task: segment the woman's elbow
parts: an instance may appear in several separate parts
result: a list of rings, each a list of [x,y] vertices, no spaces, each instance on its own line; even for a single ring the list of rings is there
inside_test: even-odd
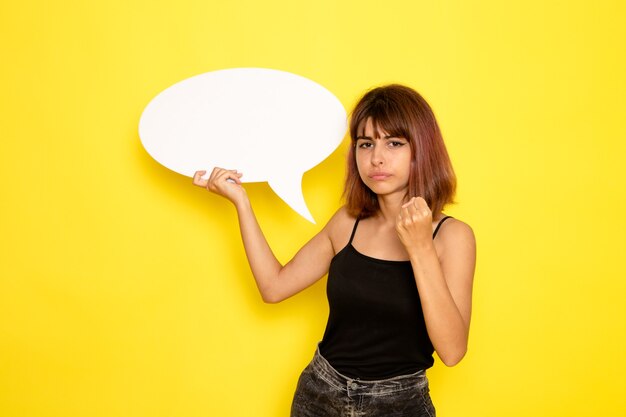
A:
[[[265,304],[276,304],[283,300],[281,299],[270,296],[262,295],[262,299]]]
[[[276,304],[282,301],[286,298],[280,294],[279,294],[274,291],[270,291],[266,290],[261,292],[261,296],[264,303],[269,304]]]
[[[440,355],[440,358],[444,364],[448,367],[452,367],[456,365],[462,360],[466,353],[468,348],[464,348],[459,350],[455,352],[451,352],[444,355]]]

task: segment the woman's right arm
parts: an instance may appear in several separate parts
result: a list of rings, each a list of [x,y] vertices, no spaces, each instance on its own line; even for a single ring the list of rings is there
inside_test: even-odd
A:
[[[326,274],[334,253],[329,234],[332,220],[323,229],[301,248],[295,256],[285,266],[281,265],[271,250],[259,226],[246,193],[240,182],[241,174],[236,171],[214,168],[208,180],[201,178],[207,171],[196,171],[192,184],[206,188],[210,191],[226,198],[236,206],[242,239],[247,258],[258,288],[263,300],[268,303],[276,303],[290,297],[311,285]]]

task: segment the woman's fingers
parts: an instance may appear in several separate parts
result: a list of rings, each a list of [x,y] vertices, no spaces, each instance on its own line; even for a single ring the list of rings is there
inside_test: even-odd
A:
[[[214,167],[207,180],[201,177],[206,174],[207,171],[196,171],[193,178],[193,184],[199,186],[206,188],[208,191],[226,198],[235,204],[242,202],[247,198],[245,190],[242,186],[241,178],[243,174],[235,170],[229,170],[218,167]]]
[[[425,200],[421,197],[417,197],[413,199],[413,203],[417,211],[418,211],[426,215],[430,214],[430,209],[427,204]]]
[[[211,184],[215,182],[216,178],[220,175],[223,170],[222,168],[214,167],[210,175],[208,180],[209,184]]]
[[[244,193],[240,179],[243,174],[238,172],[237,170],[231,170],[215,167],[212,171],[205,185],[206,189],[214,193],[227,198],[232,201],[233,201],[239,197]]]
[[[202,170],[203,171],[196,171],[194,174],[192,182],[194,185],[202,187],[206,187],[208,181],[209,180],[200,178],[205,174],[206,174],[206,171]]]
[[[403,209],[409,206],[414,204],[415,197],[412,197],[411,199],[402,205],[402,207]]]
[[[206,174],[206,170],[195,171],[192,182],[194,185],[206,188],[214,192],[223,182],[228,182],[238,184],[242,184],[240,179],[243,174],[238,172],[235,170],[227,170],[222,168],[216,167],[212,171],[208,179],[203,179],[202,176]]]
[[[413,197],[403,205],[399,212],[396,227],[400,239],[407,248],[417,245],[419,246],[431,241],[432,214],[425,200],[420,197]]]
[[[241,183],[240,179],[243,174],[236,171],[236,170],[233,170],[229,171],[230,175],[229,174],[226,180],[229,182],[232,182],[237,184],[241,184]]]
[[[237,184],[241,184],[240,178],[243,175],[235,170],[228,170],[220,168],[215,168],[209,180],[210,185],[217,187],[221,185],[225,182],[233,183]]]
[[[416,223],[421,223],[430,218],[432,214],[425,200],[421,197],[412,197],[409,201],[402,205],[402,207],[398,216],[398,222],[405,226],[409,226]]]
[[[414,219],[414,205],[410,204],[404,207],[403,207],[401,211],[403,224],[406,226],[410,225],[410,223],[412,223]]]

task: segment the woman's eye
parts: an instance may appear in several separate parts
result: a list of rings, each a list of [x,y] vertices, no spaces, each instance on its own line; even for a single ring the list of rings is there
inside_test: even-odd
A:
[[[390,144],[391,147],[399,147],[404,145],[405,144],[404,142],[396,141],[391,141]]]
[[[363,142],[359,144],[358,147],[363,149],[367,148],[370,148],[372,145],[372,143],[370,142]]]

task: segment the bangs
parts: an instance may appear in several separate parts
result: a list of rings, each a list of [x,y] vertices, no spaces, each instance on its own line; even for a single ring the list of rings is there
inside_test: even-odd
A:
[[[368,120],[371,120],[375,133],[375,137],[379,138],[383,132],[388,135],[398,137],[408,138],[409,130],[402,109],[394,103],[379,97],[358,113],[360,114],[353,114],[351,134],[353,142],[358,137],[364,135],[365,127]]]

